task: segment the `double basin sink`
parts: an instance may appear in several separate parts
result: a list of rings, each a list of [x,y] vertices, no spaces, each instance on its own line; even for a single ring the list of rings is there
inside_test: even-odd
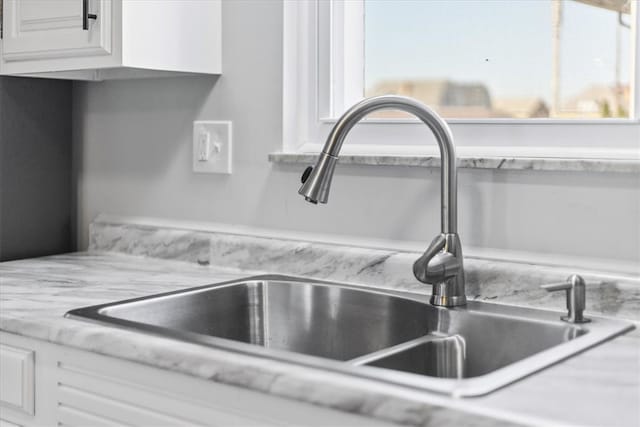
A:
[[[436,307],[428,303],[428,296],[285,276],[267,275],[73,310],[68,313],[68,317],[94,321],[243,353],[256,355],[414,388],[462,396],[474,396],[486,394],[633,328],[630,323],[592,316],[592,322],[578,325],[560,321],[560,312],[506,306],[472,301],[463,307],[451,309]]]

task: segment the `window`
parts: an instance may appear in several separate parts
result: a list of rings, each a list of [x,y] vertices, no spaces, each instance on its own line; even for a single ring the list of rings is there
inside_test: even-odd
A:
[[[637,157],[640,143],[638,51],[638,2],[629,0],[544,0],[512,2],[499,0],[415,1],[363,0],[285,1],[284,12],[284,111],[285,151],[318,152],[335,120],[350,106],[364,97],[388,93],[402,94],[419,99],[439,112],[450,124],[460,153],[522,156],[620,158]],[[392,111],[376,113],[358,125],[343,148],[345,153],[437,154],[435,144],[424,143],[431,136],[416,119]]]
[[[553,0],[519,1],[489,0],[419,1],[364,0],[364,79],[365,95],[400,94],[416,98],[431,106],[445,118],[570,118],[593,119],[609,117],[629,117],[631,102],[630,67],[631,45],[630,2],[567,1]],[[394,112],[385,112],[385,117],[393,118]]]

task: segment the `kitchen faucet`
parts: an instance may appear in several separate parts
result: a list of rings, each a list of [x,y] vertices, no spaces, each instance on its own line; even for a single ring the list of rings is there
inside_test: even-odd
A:
[[[428,126],[435,136],[438,144],[441,158],[441,233],[435,237],[421,257],[416,260],[413,266],[413,274],[419,281],[434,286],[430,301],[433,305],[449,307],[458,306],[466,304],[463,259],[461,244],[457,231],[457,181],[456,158],[452,134],[446,122],[427,106],[411,98],[392,95],[387,95],[364,99],[352,107],[339,118],[329,135],[315,167],[307,167],[302,176],[302,185],[298,192],[310,203],[327,203],[332,177],[344,139],[356,123],[372,112],[384,109],[394,109],[407,112],[417,117]]]

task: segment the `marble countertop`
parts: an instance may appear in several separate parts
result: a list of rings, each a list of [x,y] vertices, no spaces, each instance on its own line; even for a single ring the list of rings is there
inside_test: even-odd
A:
[[[0,330],[7,332],[125,359],[280,396],[395,422],[416,425],[467,425],[473,412],[474,425],[551,425],[636,426],[640,424],[640,333],[636,330],[484,397],[457,399],[322,371],[186,343],[176,346],[172,340],[65,318],[63,313],[74,308],[244,277],[260,272],[245,269],[222,267],[234,262],[216,265],[210,263],[167,260],[118,253],[87,252],[0,263]],[[201,255],[199,245],[190,239],[186,247]]]
[[[505,170],[565,171],[570,172],[597,172],[636,173],[640,172],[640,160],[636,158],[622,159],[559,158],[531,156],[525,157],[498,155],[473,156],[458,154],[458,168]],[[398,155],[384,154],[340,154],[339,164],[375,166],[402,166],[435,168],[440,167],[440,155],[430,155],[402,154]],[[297,153],[276,152],[268,155],[269,162],[277,163],[314,165],[319,155],[312,153]]]

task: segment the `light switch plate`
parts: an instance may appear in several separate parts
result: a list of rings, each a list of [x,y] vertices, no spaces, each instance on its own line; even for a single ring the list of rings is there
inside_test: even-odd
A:
[[[194,121],[193,126],[193,148],[192,153],[193,171],[197,173],[207,173],[232,174],[232,121]]]

